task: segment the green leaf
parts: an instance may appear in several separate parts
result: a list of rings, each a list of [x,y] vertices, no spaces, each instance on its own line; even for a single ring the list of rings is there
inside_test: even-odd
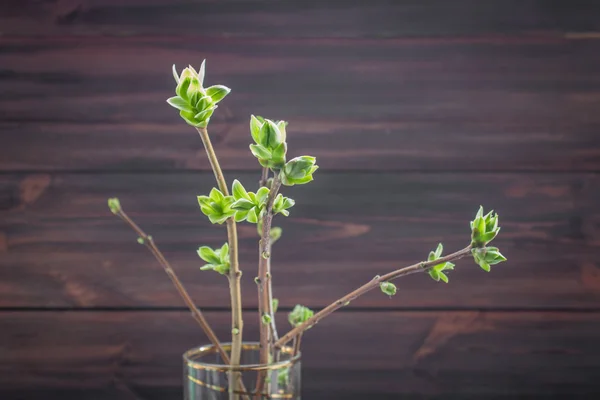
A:
[[[439,243],[435,251],[435,254],[436,258],[434,259],[439,259],[441,257],[443,250],[443,244],[441,243]]]
[[[256,207],[253,207],[248,213],[246,219],[246,220],[251,223],[257,223],[258,221],[258,212]]]
[[[396,294],[397,290],[397,288],[393,283],[389,282],[383,282],[381,283],[380,284],[380,288],[383,293],[389,296],[392,296]]]
[[[223,245],[217,252],[219,257],[220,261],[221,264],[225,264],[229,263],[230,259],[229,254],[229,245],[226,241]]]
[[[167,98],[167,103],[173,107],[179,110],[190,112],[194,111],[193,110],[189,103],[185,100],[179,96],[175,96],[168,99]]]
[[[282,142],[285,142],[286,140],[286,127],[288,124],[288,122],[282,120],[277,122],[277,126],[281,134],[281,138]]]
[[[213,103],[215,103],[215,104],[219,102],[226,96],[230,93],[231,89],[225,86],[221,85],[215,85],[206,89],[206,94],[212,98]]]
[[[490,265],[486,262],[484,260],[480,260],[479,264],[482,269],[487,272],[490,272],[491,270]]]
[[[250,123],[250,127],[251,135],[253,139],[256,144],[260,144],[260,134],[261,128],[263,124],[259,119],[261,117],[257,117],[253,115],[251,115]]]
[[[253,155],[260,160],[267,160],[271,158],[271,152],[267,149],[261,145],[258,145],[252,144],[249,146]]]
[[[274,165],[274,167],[280,167],[285,164],[285,157],[287,150],[287,145],[285,142],[281,142],[272,152],[271,162],[272,161]]]
[[[199,69],[198,75],[198,79],[201,87],[202,85],[203,87],[204,77],[205,79],[205,74],[206,60],[203,60]]]
[[[234,217],[236,222],[241,222],[247,219],[248,211],[245,211],[237,210]]]
[[[173,76],[177,84],[179,83],[179,76],[176,70],[176,66],[177,65],[173,64],[172,69]]]
[[[176,88],[176,93],[177,95],[185,100],[189,100],[189,98],[187,94],[188,89],[191,83],[192,77],[192,76],[187,68],[183,70],[181,75],[179,79],[179,82]]]
[[[239,180],[235,179],[233,182],[232,187],[232,193],[235,200],[244,199],[250,200],[250,196],[248,194],[246,190],[243,186],[239,181]]]
[[[196,105],[196,109],[199,111],[204,111],[212,107],[213,105],[212,100],[210,96],[201,96],[197,101]]]
[[[108,201],[108,206],[110,210],[113,214],[116,214],[122,211],[121,207],[120,202],[118,198],[109,198]]]
[[[436,281],[439,281],[440,279],[440,272],[437,270],[433,268],[428,271],[428,272],[431,277]]]
[[[282,143],[281,136],[278,126],[272,121],[267,118],[262,126],[259,135],[259,143],[266,148],[273,150]]]
[[[209,196],[212,201],[217,202],[222,202],[224,199],[225,198],[222,192],[216,188],[212,188],[210,193]]]
[[[448,277],[442,272],[440,272],[442,271],[438,272],[439,277],[443,282],[448,283],[449,281]]]
[[[270,191],[267,187],[261,187],[256,193],[256,205],[261,207],[265,205],[268,195]]]
[[[256,205],[249,200],[243,198],[234,202],[231,206],[232,209],[238,211],[247,211],[254,207]]]
[[[287,162],[281,172],[282,183],[287,186],[292,186],[296,184],[303,184],[313,180],[312,174],[319,168],[315,165],[316,159],[310,156],[300,156],[302,157],[297,157]]]
[[[212,115],[217,107],[218,106],[215,106],[208,108],[198,113],[193,118],[197,121],[207,121]]]
[[[196,127],[200,124],[199,123],[194,117],[196,112],[180,111],[180,117],[187,123],[192,126]]]
[[[199,248],[197,252],[200,258],[204,260],[206,262],[212,264],[218,264],[221,262],[220,257],[216,254],[214,250],[207,246],[203,246]]]

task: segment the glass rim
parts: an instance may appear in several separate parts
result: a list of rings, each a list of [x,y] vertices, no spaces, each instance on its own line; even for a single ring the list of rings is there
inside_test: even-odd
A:
[[[231,366],[224,364],[211,363],[195,360],[194,357],[202,357],[208,355],[217,353],[217,347],[213,344],[188,349],[183,355],[183,359],[189,368],[201,370],[208,370],[224,372],[235,371],[256,371],[275,370],[289,367],[296,363],[301,357],[300,350],[296,355],[291,357],[290,359],[269,364],[246,364],[238,366]],[[242,350],[260,350],[260,342],[244,342],[242,345]],[[293,355],[293,348],[289,346],[284,346],[280,348],[281,353]],[[221,347],[226,351],[230,351],[232,346],[230,342],[225,343],[221,343]]]

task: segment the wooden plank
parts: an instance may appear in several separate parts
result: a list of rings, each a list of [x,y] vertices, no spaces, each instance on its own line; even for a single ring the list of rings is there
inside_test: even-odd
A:
[[[441,240],[449,252],[469,244],[469,223],[479,203],[499,211],[503,230],[497,243],[509,260],[487,275],[469,261],[461,262],[449,285],[437,284],[422,274],[400,280],[401,293],[393,300],[374,292],[352,305],[359,307],[439,307],[597,308],[600,297],[597,256],[599,243],[597,202],[600,188],[597,174],[330,174],[320,170],[313,184],[284,189],[284,193],[298,201],[289,218],[277,217],[275,224],[284,227],[284,235],[274,251],[276,294],[287,307],[301,302],[314,306],[323,306],[380,273],[421,260]],[[105,198],[117,195],[133,217],[154,236],[200,304],[205,307],[228,307],[226,281],[216,274],[197,271],[200,264],[194,250],[201,245],[221,246],[226,236],[223,228],[210,225],[196,207],[195,195],[210,191],[215,179],[209,174],[59,174],[55,175],[3,175],[0,179],[0,234],[3,250],[0,254],[0,305],[4,307],[129,307],[182,306],[168,279],[146,251],[136,244],[132,232],[108,212]],[[240,242],[246,307],[256,306],[254,274],[257,257],[257,238],[254,225],[240,224]],[[255,185],[257,174],[238,174],[248,189]]]
[[[248,151],[248,117],[252,113],[290,121],[290,148],[293,155],[308,151],[322,159],[323,166],[343,170],[506,170],[599,171],[600,150],[596,135],[600,122],[597,111],[600,101],[597,72],[600,67],[600,41],[585,41],[521,39],[489,43],[441,41],[431,43],[397,40],[313,40],[225,39],[179,40],[170,38],[72,39],[40,41],[0,40],[3,92],[0,96],[0,169],[14,171],[207,169],[207,164],[196,156],[202,153],[196,135],[163,100],[173,93],[171,63],[182,65],[208,58],[207,84],[221,82],[233,88],[233,92],[222,104],[210,126],[227,168],[254,169],[255,163]]]
[[[311,399],[351,398],[389,398],[393,395],[422,396],[429,398],[506,398],[566,396],[573,397],[600,393],[598,377],[600,354],[597,344],[597,333],[600,328],[600,313],[504,312],[434,312],[422,313],[400,312],[345,312],[330,317],[308,332],[304,339],[303,364],[305,396],[311,393]],[[0,316],[2,328],[0,332],[0,393],[4,396],[16,393],[28,399],[48,399],[45,390],[74,390],[78,393],[97,393],[98,399],[109,398],[101,393],[112,391],[111,399],[143,398],[154,399],[170,390],[173,398],[181,386],[181,354],[187,349],[205,341],[186,312],[4,312]],[[229,319],[226,313],[210,313],[206,316],[213,324],[221,337],[226,337]],[[246,338],[256,337],[256,322],[246,314]]]
[[[373,0],[368,3],[357,1],[288,1],[284,2],[256,0],[251,1],[143,0],[120,0],[52,1],[3,1],[0,7],[0,24],[4,35],[42,36],[47,35],[111,35],[120,36],[143,35],[178,35],[312,37],[366,37],[469,35],[520,33],[538,34],[542,32],[589,31],[599,30],[598,20],[594,17],[599,11],[597,3],[590,1],[504,1],[496,0],[483,3],[473,0],[461,0],[450,3],[443,0],[390,2],[383,0]]]

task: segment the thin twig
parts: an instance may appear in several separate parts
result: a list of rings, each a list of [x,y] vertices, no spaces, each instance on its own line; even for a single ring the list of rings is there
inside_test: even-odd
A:
[[[269,313],[273,321],[272,314],[268,311],[273,307],[269,304],[272,298],[270,291],[271,286],[269,282],[271,278],[269,270],[269,265],[268,261],[270,257],[271,241],[270,237],[273,214],[272,210],[275,198],[281,185],[281,181],[276,171],[267,200],[265,212],[262,221],[262,229],[261,238],[259,242],[259,273],[257,282],[258,286],[259,306],[260,342],[259,363],[268,365],[271,346],[269,340],[270,326],[263,323],[263,314]],[[262,371],[257,377],[256,392],[261,394],[265,379],[265,375]]]
[[[136,232],[137,235],[142,239],[143,243],[151,252],[168,275],[178,292],[190,310],[194,318],[198,323],[211,342],[216,348],[224,362],[228,365],[230,361],[227,353],[223,348],[219,340],[202,313],[196,306],[169,263],[154,242],[151,236],[147,235],[124,211],[120,210],[115,214]]]
[[[259,182],[259,187],[262,187],[267,185],[267,182],[269,178],[269,171],[270,171],[268,167],[263,167],[262,169],[261,178]]]
[[[242,315],[242,307],[240,279],[242,274],[239,268],[237,230],[235,220],[231,218],[227,220],[227,231],[230,255],[230,267],[229,280],[232,315],[232,331],[231,366],[239,366],[240,362],[242,347],[243,322]],[[229,196],[229,190],[206,128],[196,128],[199,134],[206,150],[207,155],[215,176],[219,189],[225,196]],[[234,374],[232,388],[235,392],[242,384],[240,374]]]
[[[275,344],[275,348],[280,348],[310,327],[314,326],[318,322],[338,309],[350,303],[350,302],[373,289],[378,287],[380,283],[390,281],[406,275],[429,270],[434,266],[442,263],[454,261],[471,254],[471,244],[464,249],[432,261],[421,262],[401,269],[396,270],[382,276],[377,276],[367,283],[329,305],[301,324],[292,329],[278,340]]]

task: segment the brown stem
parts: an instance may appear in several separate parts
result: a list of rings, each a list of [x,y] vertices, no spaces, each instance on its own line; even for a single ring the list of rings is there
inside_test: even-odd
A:
[[[272,210],[275,198],[281,185],[281,181],[277,172],[276,173],[267,200],[266,207],[262,221],[262,229],[261,238],[259,242],[259,273],[257,282],[258,286],[259,319],[260,329],[260,345],[259,362],[262,364],[268,364],[269,360],[270,345],[269,341],[270,325],[263,324],[263,315],[269,313],[273,322],[272,308],[270,303],[272,299],[270,280],[271,276],[269,269],[269,261],[270,257],[271,241],[270,237],[273,214]],[[257,377],[256,392],[261,394],[265,379],[265,375],[262,371]]]
[[[193,316],[209,339],[211,343],[215,346],[221,357],[226,365],[230,362],[228,354],[223,348],[219,340],[202,313],[196,306],[169,263],[155,244],[152,238],[145,233],[124,211],[120,210],[115,214],[120,218],[135,231],[138,237],[142,238],[144,244],[151,252],[168,275],[178,292],[190,310]]]
[[[271,317],[270,330],[270,343],[271,349],[278,338],[278,334],[274,315],[274,311],[272,306],[273,302],[273,294],[272,283],[271,266],[272,248],[272,243],[266,251],[271,255],[267,260],[267,274],[271,277],[268,281],[267,290],[269,298],[268,303],[268,313]],[[267,167],[263,167],[262,170],[261,178],[259,182],[259,187],[263,187],[267,185],[269,174],[270,169]]]
[[[278,340],[275,344],[275,348],[280,348],[294,338],[316,324],[322,319],[357,298],[373,289],[378,287],[380,283],[390,281],[413,273],[426,271],[439,264],[456,260],[470,254],[472,246],[470,245],[465,248],[456,252],[432,261],[421,262],[401,269],[396,270],[382,276],[377,276],[372,280],[326,307],[304,322],[291,330]]]
[[[303,337],[303,333],[299,333],[294,339],[293,352],[292,357],[294,357],[299,353],[302,337]]]
[[[230,268],[229,279],[231,303],[232,315],[232,344],[230,366],[238,366],[240,362],[242,347],[243,321],[242,316],[241,286],[240,281],[242,273],[239,268],[238,253],[238,244],[236,224],[234,218],[227,219],[227,230],[230,255]],[[216,179],[219,189],[225,196],[229,195],[228,187],[206,128],[196,128],[201,138]],[[234,392],[242,385],[240,374],[234,374],[232,386]]]
[[[259,182],[259,187],[262,187],[267,185],[267,183],[269,176],[269,168],[267,167],[263,167],[260,181]]]

